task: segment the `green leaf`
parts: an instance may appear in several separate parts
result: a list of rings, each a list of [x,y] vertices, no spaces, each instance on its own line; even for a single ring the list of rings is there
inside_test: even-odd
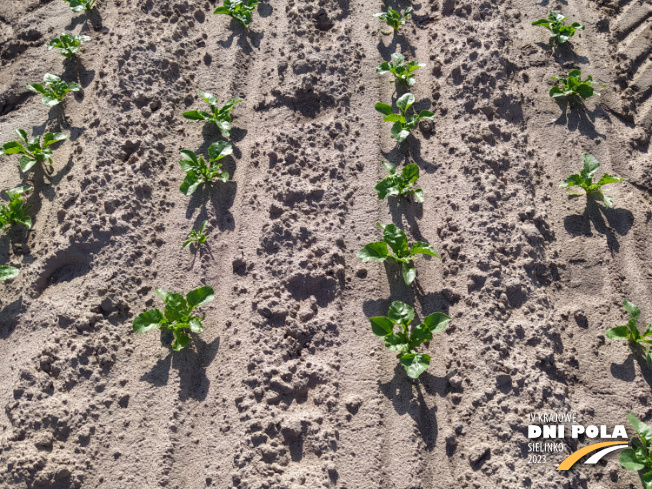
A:
[[[407,339],[405,334],[401,332],[393,333],[384,337],[385,342],[385,346],[391,351],[402,352],[408,348],[408,344]]]
[[[444,330],[448,324],[452,320],[449,316],[445,314],[440,312],[436,312],[431,314],[424,319],[423,324],[433,333],[438,333]]]
[[[608,338],[613,339],[629,339],[629,328],[626,326],[619,326],[606,330],[605,334]]]
[[[410,353],[402,356],[401,355],[400,362],[404,367],[407,374],[410,378],[417,379],[430,365],[430,356],[426,354],[420,354]]]
[[[390,319],[386,317],[381,316],[379,317],[373,317],[369,318],[371,324],[372,330],[375,335],[380,337],[384,337],[393,333],[393,329],[394,325]]]
[[[604,194],[600,192],[598,192],[598,195],[602,198],[606,208],[611,208],[613,207],[613,198]]]
[[[440,258],[440,255],[436,252],[432,246],[425,242],[417,241],[411,248],[409,253],[410,255],[421,254],[428,255]]]
[[[198,187],[203,181],[199,179],[193,171],[189,171],[186,176],[180,187],[180,190],[183,194],[188,196],[193,194]]]
[[[382,75],[391,71],[390,63],[386,62],[382,62],[376,69],[376,73],[380,75]]]
[[[0,265],[0,281],[3,281],[8,280],[14,278],[19,275],[20,272],[19,269],[11,266],[5,265]]]
[[[164,289],[159,288],[155,288],[155,292],[158,296],[159,298],[165,302],[167,298],[167,297],[172,293]]]
[[[195,121],[202,121],[208,119],[210,119],[210,115],[204,112],[196,110],[191,110],[193,111],[187,111],[182,114],[184,118]]]
[[[218,101],[217,97],[216,97],[212,94],[208,92],[204,92],[200,90],[197,90],[197,91],[203,100],[211,107],[217,105]]]
[[[405,166],[401,173],[404,179],[409,183],[413,183],[417,181],[419,177],[419,168],[417,164],[413,163]]]
[[[408,265],[404,263],[401,264],[402,270],[402,274],[405,284],[409,286],[415,280],[416,276],[416,270],[417,269],[408,267]]]
[[[0,149],[0,154],[17,154],[26,153],[25,149],[21,143],[16,141],[12,141],[4,144]]]
[[[212,144],[208,149],[208,153],[210,157],[211,162],[219,160],[233,153],[233,148],[228,142],[224,141],[220,141]]]
[[[651,471],[641,474],[640,473],[640,478],[643,485],[644,489],[652,489],[652,471]]]
[[[64,140],[68,138],[69,136],[65,134],[61,133],[46,133],[43,138],[43,142],[42,144],[43,148],[47,147],[51,145]]]
[[[402,142],[410,135],[410,131],[405,129],[401,122],[398,121],[392,126],[390,134],[393,139],[397,140],[398,144]]]
[[[391,174],[394,174],[396,169],[396,166],[389,162],[383,161],[381,161],[381,163],[386,170]]]
[[[561,89],[557,86],[553,86],[549,92],[549,96],[554,97],[559,97],[564,95],[564,94]]]
[[[414,318],[415,313],[413,308],[407,304],[400,301],[393,301],[388,312],[388,317],[393,323],[401,325],[407,327]]]
[[[622,466],[628,470],[634,471],[638,471],[644,469],[646,465],[639,463],[636,459],[634,450],[628,448],[622,451],[619,457],[619,462]]]
[[[408,92],[409,93],[406,93],[398,99],[396,103],[398,107],[402,109],[403,113],[407,112],[408,109],[414,104],[415,100],[415,99],[414,95]]]
[[[177,329],[175,328],[173,331],[174,338],[174,342],[172,343],[172,347],[174,351],[179,351],[188,345],[190,338],[183,332],[181,328]]]
[[[600,179],[596,184],[596,186],[600,187],[607,184],[616,183],[624,180],[626,179],[618,177],[605,173],[604,173]]]
[[[200,319],[195,317],[192,317],[188,323],[190,328],[191,332],[195,333],[199,333],[203,332],[203,325]]]
[[[197,289],[190,291],[186,296],[188,305],[191,310],[195,308],[206,304],[214,300],[214,291],[212,287],[208,286],[204,286]]]
[[[433,119],[435,118],[435,114],[433,112],[425,110],[423,110],[418,114],[418,118],[419,120],[428,119]]]
[[[630,423],[635,429],[641,438],[646,440],[648,442],[652,441],[652,427],[643,422],[638,420],[632,413],[628,413],[627,417]]]
[[[422,190],[420,189],[415,189],[413,193],[416,201],[422,203],[424,202],[424,194]]]
[[[405,257],[408,253],[408,242],[406,234],[399,228],[393,224],[389,224],[383,228],[383,241],[388,244],[391,248],[399,257]]]
[[[549,27],[550,21],[547,19],[540,19],[531,23],[533,24],[531,25],[536,26],[543,25],[549,29]]]
[[[391,106],[383,103],[379,102],[375,104],[375,109],[382,114],[387,116],[388,115],[392,114],[393,110]]]
[[[19,161],[19,165],[22,172],[25,173],[31,169],[37,163],[37,159],[27,156],[22,156]]]
[[[560,185],[560,188],[564,188],[572,186],[575,186],[582,187],[584,182],[581,176],[577,174],[573,174],[562,182]]]
[[[19,186],[7,191],[7,194],[10,200],[14,200],[15,198],[20,196],[34,189],[33,188],[32,186]]]
[[[183,320],[187,316],[188,312],[188,305],[185,299],[181,294],[175,293],[169,293],[165,300],[166,307],[164,313],[167,320],[171,322]]]
[[[143,313],[142,313],[135,318],[133,322],[133,331],[140,333],[144,333],[151,330],[160,328],[161,324],[165,319],[162,312],[158,309],[152,309]]]
[[[387,246],[385,242],[375,242],[367,245],[357,253],[357,257],[363,262],[366,262],[371,260],[376,261],[383,262],[387,259],[388,251]]]
[[[594,89],[590,84],[586,83],[583,83],[577,86],[577,93],[584,99],[591,97],[594,93]]]
[[[634,304],[626,299],[624,299],[622,304],[624,308],[633,320],[634,319],[638,319],[641,313],[640,309]]]

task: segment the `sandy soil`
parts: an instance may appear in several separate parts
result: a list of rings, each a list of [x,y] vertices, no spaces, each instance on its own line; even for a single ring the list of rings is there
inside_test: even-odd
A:
[[[619,467],[615,457],[567,472],[555,472],[556,463],[527,464],[526,416],[533,411],[574,411],[585,423],[624,424],[628,410],[648,420],[652,415],[651,372],[625,344],[605,339],[604,329],[623,323],[622,298],[629,297],[652,323],[651,221],[652,167],[648,151],[652,121],[652,9],[646,0],[510,1],[422,0],[399,36],[388,35],[373,14],[384,9],[381,0],[264,0],[248,32],[225,16],[212,16],[216,0],[99,0],[96,13],[74,16],[63,1],[30,0],[0,3],[0,142],[11,141],[13,129],[64,131],[72,137],[55,150],[54,172],[31,172],[34,230],[14,229],[0,238],[0,262],[20,266],[22,275],[0,287],[0,471],[1,488],[338,488],[345,489],[490,488],[639,488],[636,476]],[[181,112],[202,106],[196,89],[245,99],[234,111],[233,156],[225,165],[234,180],[187,198],[177,190],[184,176],[178,165],[180,148],[202,151],[221,137],[214,128],[182,119]],[[434,362],[418,382],[410,382],[394,357],[370,331],[368,316],[385,315],[392,299],[411,303],[420,318],[437,310],[453,316],[449,328],[426,348]],[[130,329],[134,315],[160,303],[152,287],[186,292],[204,283],[214,286],[217,299],[205,308],[207,329],[185,351],[172,353],[156,332],[136,336]],[[429,66],[417,72],[416,107],[436,112],[433,131],[415,133],[397,149],[373,103],[395,99],[394,86],[374,68],[397,50]],[[379,236],[375,221],[399,223],[413,240],[424,239],[442,253],[443,260],[420,260],[416,286],[405,287],[395,266],[359,262],[354,253]],[[605,170],[630,180],[608,187],[616,207],[569,197],[557,185],[581,167],[581,152],[594,153]],[[372,187],[385,175],[380,160],[420,165],[424,205],[378,200]],[[609,85],[580,112],[549,99],[550,78],[575,67]],[[554,57],[544,30],[529,25],[553,8],[588,26]],[[25,86],[49,72],[80,82],[84,90],[50,111]],[[77,61],[65,61],[45,45],[64,30],[93,37]],[[180,248],[185,235],[205,219],[209,219],[209,246],[197,253]],[[14,157],[4,156],[0,187],[7,190],[24,182]],[[567,454],[592,440],[570,441]]]

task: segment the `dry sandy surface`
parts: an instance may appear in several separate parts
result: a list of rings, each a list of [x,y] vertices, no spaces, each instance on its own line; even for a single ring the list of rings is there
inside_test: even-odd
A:
[[[425,0],[414,3],[415,17],[394,37],[372,15],[385,7],[381,0],[263,0],[248,32],[225,16],[212,16],[215,0],[99,0],[95,13],[75,15],[59,0],[0,2],[0,143],[13,139],[13,129],[61,131],[72,136],[55,150],[54,170],[20,175],[16,156],[2,156],[1,190],[32,181],[33,231],[15,228],[0,237],[0,263],[20,266],[22,275],[0,288],[0,488],[198,489],[203,487],[256,489],[613,488],[640,487],[636,475],[619,467],[616,456],[563,473],[553,470],[566,454],[595,440],[567,440],[567,451],[540,465],[528,463],[526,429],[530,412],[574,412],[584,424],[626,424],[626,412],[652,418],[651,372],[625,342],[606,340],[604,329],[624,323],[623,296],[637,303],[652,323],[652,164],[648,153],[652,119],[651,4],[646,0],[511,1]],[[178,164],[180,148],[203,151],[222,136],[213,128],[183,119],[182,111],[203,108],[196,89],[245,100],[234,109],[233,156],[225,161],[232,180],[186,197],[177,190],[184,175]],[[413,304],[419,318],[438,310],[454,318],[447,329],[424,349],[434,357],[430,369],[413,383],[370,329],[368,316],[385,315],[392,299]],[[213,285],[217,298],[203,309],[206,329],[182,352],[172,352],[156,331],[137,336],[130,328],[135,314],[160,304],[153,287],[185,292],[204,284]],[[416,107],[436,112],[435,125],[418,130],[397,149],[373,103],[396,99],[395,87],[374,68],[397,50],[429,66],[417,72]],[[395,266],[359,262],[355,252],[380,236],[375,221],[398,223],[413,240],[424,239],[442,253],[442,260],[419,260],[416,285],[405,287]],[[581,152],[594,153],[606,171],[629,179],[609,187],[615,208],[582,198],[570,199],[558,183],[581,168]],[[425,204],[378,200],[372,186],[386,175],[380,160],[419,164]],[[580,111],[549,99],[550,78],[576,67],[609,85]],[[545,30],[529,25],[552,8],[586,24],[570,46],[552,55]],[[84,90],[50,111],[24,86],[50,72],[81,83]],[[92,36],[77,61],[66,62],[46,45],[53,36],[66,31]],[[180,249],[185,235],[207,218],[210,244],[198,252]]]

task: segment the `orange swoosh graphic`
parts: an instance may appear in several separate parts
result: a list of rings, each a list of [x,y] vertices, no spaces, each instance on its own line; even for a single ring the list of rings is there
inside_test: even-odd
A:
[[[556,470],[568,470],[580,459],[587,454],[597,450],[608,446],[619,445],[626,445],[629,443],[620,441],[618,442],[603,442],[590,445],[578,450],[570,455],[558,466]]]

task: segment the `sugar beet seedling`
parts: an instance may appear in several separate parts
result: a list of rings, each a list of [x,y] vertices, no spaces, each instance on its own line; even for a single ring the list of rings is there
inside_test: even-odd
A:
[[[363,262],[371,261],[384,262],[389,258],[401,264],[403,278],[406,285],[410,286],[416,277],[416,269],[408,266],[417,258],[417,255],[429,255],[440,259],[440,255],[426,242],[418,241],[409,247],[407,236],[403,231],[393,224],[384,226],[378,222],[375,224],[383,230],[383,240],[381,241],[368,244],[361,250],[357,254],[358,258]]]
[[[255,0],[224,0],[224,5],[217,8],[214,12],[214,14],[224,14],[229,15],[242,23],[244,27],[248,29],[252,19],[252,13],[256,10],[256,6],[262,2]]]
[[[391,57],[391,61],[381,63],[376,70],[377,74],[382,75],[388,73],[392,73],[395,79],[390,81],[390,83],[403,83],[410,87],[412,87],[416,82],[416,77],[412,72],[427,65],[413,60],[406,63],[403,54],[399,53],[394,53]]]
[[[623,339],[627,340],[632,344],[636,344],[642,346],[646,355],[646,361],[648,365],[652,365],[652,355],[649,344],[652,345],[652,324],[648,324],[645,331],[641,334],[638,329],[637,322],[641,312],[637,306],[625,299],[623,299],[623,308],[626,310],[630,317],[627,325],[614,327],[606,330],[605,335],[611,339]]]
[[[45,133],[41,143],[41,136],[36,136],[28,142],[26,130],[18,129],[14,131],[19,136],[19,141],[11,141],[4,144],[0,149],[0,154],[22,154],[19,160],[20,169],[24,173],[30,170],[38,163],[48,161],[51,167],[53,163],[52,156],[52,150],[48,147],[67,138],[70,136],[60,133]]]
[[[84,35],[74,35],[63,33],[57,38],[53,38],[48,45],[48,50],[51,50],[55,48],[66,58],[70,58],[82,49],[82,43],[90,41],[91,37]]]
[[[415,101],[414,95],[410,93],[406,93],[397,100],[396,103],[399,109],[400,113],[394,113],[391,105],[385,104],[380,102],[375,104],[375,110],[386,116],[383,121],[394,122],[391,131],[391,137],[399,143],[404,141],[416,127],[421,120],[432,120],[436,117],[432,112],[425,110],[411,116],[406,115]]]
[[[607,173],[604,173],[597,183],[593,183],[593,178],[600,166],[600,164],[594,156],[587,153],[582,154],[584,165],[580,174],[573,174],[561,183],[560,188],[575,187],[579,187],[585,190],[587,196],[592,195],[600,197],[607,208],[613,207],[613,198],[604,194],[601,190],[601,187],[608,184],[615,183],[625,180],[624,178],[614,176]]]
[[[87,10],[93,9],[96,2],[96,0],[62,0],[69,4],[70,8],[74,13],[78,13]]]
[[[62,102],[66,94],[71,91],[74,92],[81,90],[81,85],[74,82],[69,83],[61,80],[61,78],[55,75],[49,74],[44,75],[44,84],[26,84],[26,86],[29,90],[42,95],[42,103],[48,107],[52,107]]]
[[[443,332],[451,318],[445,314],[438,312],[429,315],[410,332],[409,325],[415,317],[415,309],[400,301],[393,301],[386,317],[382,316],[369,318],[371,323],[372,330],[375,335],[384,339],[385,346],[392,351],[397,352],[397,357],[410,378],[416,379],[429,367],[431,357],[424,353],[418,353],[415,349],[423,343],[433,339],[433,333]],[[398,331],[393,330],[398,325]]]
[[[221,170],[222,164],[216,162],[233,153],[232,145],[224,141],[220,141],[212,144],[208,149],[209,159],[209,164],[206,163],[202,155],[197,155],[193,151],[187,150],[182,150],[181,153],[185,158],[181,159],[179,163],[182,169],[186,172],[186,176],[180,188],[181,192],[186,195],[190,195],[194,193],[198,186],[203,183],[210,183],[216,177],[223,182],[227,182],[229,178],[229,174]]]
[[[156,308],[147,311],[137,316],[133,322],[133,330],[137,333],[144,333],[155,329],[172,331],[174,338],[172,347],[176,352],[182,349],[188,344],[190,340],[185,331],[189,330],[193,333],[201,333],[204,328],[203,323],[204,317],[198,317],[191,314],[195,308],[205,305],[214,299],[214,289],[209,286],[204,286],[187,293],[185,299],[183,295],[156,288],[155,292],[165,303],[164,313]]]
[[[182,247],[185,248],[193,242],[198,247],[205,243],[208,235],[203,233],[207,225],[208,221],[204,220],[201,224],[199,230],[193,230],[189,233],[188,238],[183,244]]]
[[[0,204],[0,229],[8,230],[8,229],[17,224],[21,224],[29,230],[32,226],[32,219],[25,214],[32,206],[25,206],[21,196],[25,193],[32,190],[32,186],[22,186],[6,191],[10,201],[8,205]]]
[[[630,439],[630,447],[622,451],[619,458],[619,463],[628,470],[639,472],[641,481],[645,489],[652,489],[652,427],[639,420],[632,413],[628,413],[628,419],[630,423],[636,431],[637,437]]]
[[[415,200],[420,203],[424,202],[423,189],[413,187],[419,178],[419,169],[418,165],[414,163],[406,165],[400,173],[396,171],[396,166],[388,162],[382,161],[382,166],[391,174],[377,184],[374,188],[378,195],[378,198],[382,200],[390,196],[402,196],[407,198],[409,195],[413,195]]]
[[[542,26],[549,30],[552,34],[553,45],[564,44],[573,36],[576,30],[584,30],[585,26],[578,23],[579,22],[574,22],[569,26],[563,25],[567,18],[561,14],[551,11],[547,19],[543,18],[535,21],[531,24],[534,26]]]
[[[600,93],[596,92],[592,85],[598,85],[602,87],[606,87],[606,85],[593,81],[592,75],[588,75],[586,80],[582,81],[582,75],[580,70],[576,69],[570,71],[568,76],[552,77],[551,79],[556,82],[549,92],[550,97],[556,98],[559,97],[566,97],[569,102],[573,105],[581,105],[582,101],[594,95],[600,96]]]
[[[403,15],[400,14],[400,11],[395,10],[391,8],[388,8],[387,12],[383,12],[374,14],[374,17],[379,18],[385,21],[388,26],[392,27],[395,33],[399,32],[400,27],[404,25],[406,22],[412,15],[413,8],[410,6],[405,9]]]
[[[229,137],[231,132],[231,111],[236,104],[243,100],[239,98],[230,98],[222,108],[218,108],[218,99],[212,94],[198,90],[199,94],[202,98],[209,106],[211,110],[211,114],[204,111],[195,110],[185,112],[181,115],[187,119],[195,121],[203,121],[215,124],[219,129],[223,137]]]

